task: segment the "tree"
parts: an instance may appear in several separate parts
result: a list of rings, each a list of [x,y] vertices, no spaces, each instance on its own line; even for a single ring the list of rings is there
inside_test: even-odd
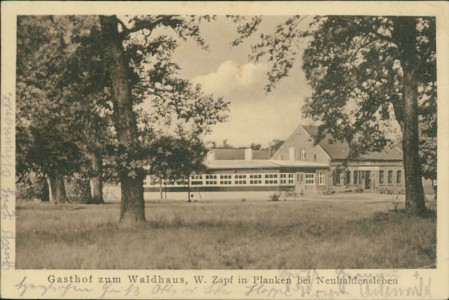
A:
[[[143,180],[146,173],[144,168],[146,164],[145,158],[139,138],[138,122],[136,112],[132,109],[150,95],[155,99],[159,99],[165,105],[155,106],[156,112],[161,112],[160,107],[171,107],[174,111],[177,118],[196,122],[205,121],[206,127],[212,123],[223,120],[216,112],[227,108],[227,104],[220,99],[215,102],[212,97],[206,97],[207,103],[184,101],[186,97],[177,97],[185,94],[179,91],[190,91],[195,94],[199,92],[199,87],[192,89],[186,89],[187,82],[174,79],[173,84],[167,84],[164,80],[167,73],[173,72],[175,65],[166,61],[171,57],[166,57],[161,49],[167,50],[165,54],[170,55],[176,47],[176,42],[166,35],[154,33],[159,29],[165,29],[173,30],[180,39],[192,38],[201,48],[206,46],[199,33],[198,22],[203,19],[207,20],[211,17],[179,16],[168,15],[156,16],[145,16],[133,17],[124,22],[116,16],[100,16],[103,57],[106,65],[110,82],[114,114],[114,124],[118,142],[118,147],[125,150],[122,156],[122,168],[118,171],[121,187],[121,221],[136,222],[145,222],[143,191]],[[174,88],[173,97],[167,98],[160,92],[169,93]],[[140,39],[136,39],[136,35],[140,35]]]
[[[67,198],[65,189],[64,176],[77,169],[79,165],[81,156],[80,151],[70,133],[69,122],[61,122],[61,120],[69,120],[75,116],[66,113],[70,111],[69,104],[64,99],[69,93],[60,84],[67,62],[70,50],[65,41],[66,36],[60,28],[69,25],[56,18],[47,16],[37,17],[18,17],[17,60],[17,144],[18,174],[25,172],[31,169],[46,175],[48,179],[51,198],[54,203],[66,202]]]
[[[270,148],[272,152],[273,153],[274,153],[283,145],[284,141],[284,140],[277,139],[273,139],[271,143],[270,144]]]
[[[257,61],[266,55],[273,66],[268,75],[267,91],[270,91],[280,79],[286,76],[297,61],[302,45],[307,41],[307,46],[304,52],[302,66],[313,92],[303,108],[304,115],[320,123],[316,143],[328,133],[338,140],[345,140],[351,145],[352,157],[366,152],[381,150],[389,141],[385,134],[388,123],[396,119],[401,129],[403,140],[402,145],[405,174],[406,208],[410,211],[419,214],[426,212],[424,195],[421,177],[422,173],[419,157],[419,139],[418,134],[419,106],[429,102],[436,106],[435,18],[403,17],[373,17],[321,16],[313,18],[308,27],[304,24],[306,17],[292,16],[277,27],[275,34],[262,36],[262,41],[253,47],[252,59]]]
[[[203,172],[206,168],[203,161],[207,153],[207,149],[201,141],[195,136],[183,136],[179,137],[163,136],[154,140],[150,152],[151,163],[150,174],[158,178],[161,189],[161,198],[162,196],[162,186],[163,182],[168,182],[180,181],[188,184],[188,202],[190,202],[190,174]]]
[[[249,148],[253,150],[261,150],[262,148],[261,144],[251,143],[250,147]]]
[[[60,190],[52,192],[55,203],[67,201],[63,177],[70,177],[75,172],[79,173],[74,176],[80,179],[79,175],[91,177],[93,196],[88,195],[87,203],[103,203],[101,187],[101,149],[108,137],[107,108],[109,93],[105,88],[103,68],[98,59],[98,45],[92,44],[96,39],[86,39],[96,34],[94,17],[55,16],[23,16],[18,18],[17,77],[17,136],[18,174],[31,170],[42,172],[55,184],[49,186]],[[76,147],[76,157],[71,154]],[[79,182],[88,182],[85,180],[75,180]],[[87,186],[83,190],[89,190]]]

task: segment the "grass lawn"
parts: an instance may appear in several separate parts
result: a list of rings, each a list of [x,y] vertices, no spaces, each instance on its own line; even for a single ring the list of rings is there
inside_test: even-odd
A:
[[[18,202],[17,209],[16,268],[21,269],[260,269],[285,268],[289,269],[310,268],[417,268],[431,266],[436,262],[436,214],[423,218],[410,216],[400,210],[393,212],[395,195],[361,194],[321,196],[312,201],[248,201],[244,202],[230,201],[185,203],[187,202],[165,201],[146,203],[146,217],[149,224],[133,229],[120,227],[118,221],[120,204],[92,205],[59,205]]]

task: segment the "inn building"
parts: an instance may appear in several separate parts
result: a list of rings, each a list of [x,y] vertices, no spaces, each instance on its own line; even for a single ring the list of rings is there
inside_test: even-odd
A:
[[[349,146],[346,142],[335,141],[326,135],[316,146],[313,139],[319,129],[315,126],[309,126],[299,125],[274,154],[269,150],[261,150],[224,148],[215,148],[210,150],[205,161],[208,171],[202,174],[195,174],[190,177],[190,191],[195,199],[234,198],[252,198],[247,195],[253,195],[255,199],[266,199],[267,194],[278,193],[292,193],[300,196],[349,191],[389,193],[404,193],[404,177],[402,151],[396,147],[385,149],[380,152],[371,152],[352,160],[348,160]],[[189,182],[163,182],[162,186],[167,198],[177,198],[184,199],[189,183]],[[160,197],[161,185],[155,178],[148,176],[144,182],[145,199],[156,199]],[[110,187],[106,194],[118,194]]]

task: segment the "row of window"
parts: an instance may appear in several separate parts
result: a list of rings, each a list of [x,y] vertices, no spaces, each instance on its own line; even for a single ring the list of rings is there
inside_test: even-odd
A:
[[[191,178],[193,180],[202,180],[204,176],[205,180],[216,179],[234,179],[232,178],[239,179],[246,179],[248,176],[250,179],[275,178],[287,178],[293,178],[293,174],[249,174],[251,175],[245,174],[223,174],[223,175],[192,175]]]
[[[370,177],[370,171],[362,170],[357,170],[351,171],[349,170],[345,172],[344,177],[342,175],[342,170],[336,170],[333,172],[334,180],[334,184],[338,185],[342,183],[347,184],[364,184],[366,176]],[[392,169],[387,171],[387,181],[385,182],[385,170],[379,170],[379,174],[378,181],[379,184],[386,184],[384,183],[393,184],[394,181],[397,185],[402,183],[402,171],[397,169],[395,173]],[[396,176],[394,179],[394,175]]]
[[[395,180],[396,184],[401,184],[402,180],[402,171],[400,170],[396,170],[396,178]],[[393,170],[388,170],[387,173],[387,182],[388,184],[392,184],[394,180],[393,177]],[[379,184],[384,184],[384,170],[380,170],[379,173]]]
[[[219,175],[191,175],[191,186],[206,185],[231,185],[233,184],[238,185],[249,184],[253,185],[262,184],[271,184],[292,185],[294,184],[294,174],[290,173],[284,173],[280,174],[234,174],[234,180],[231,180],[233,175],[229,174]],[[315,173],[306,173],[304,174],[297,174],[297,181],[305,183],[307,185],[315,185]],[[325,185],[326,172],[318,172],[318,185]],[[187,185],[188,181],[182,181],[170,182],[164,182],[164,185]],[[152,184],[157,184],[157,181],[152,181]],[[252,180],[247,180],[248,177]],[[146,180],[143,184],[146,185]],[[201,179],[205,177],[205,180]]]

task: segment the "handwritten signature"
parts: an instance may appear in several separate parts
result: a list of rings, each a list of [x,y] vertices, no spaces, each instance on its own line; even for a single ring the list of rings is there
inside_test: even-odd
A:
[[[94,290],[90,288],[81,288],[71,283],[64,285],[59,285],[52,283],[46,285],[42,284],[35,284],[27,281],[27,276],[24,276],[22,280],[17,284],[15,285],[16,289],[20,291],[20,296],[24,296],[26,292],[35,290],[40,291],[40,296],[44,296],[48,293],[59,293],[58,296],[62,297],[66,296],[66,294],[70,292],[74,292],[78,294],[81,293],[89,293]]]
[[[2,229],[1,234],[1,241],[2,259],[2,263],[1,268],[4,269],[10,269],[14,267],[14,262],[10,260],[10,242],[15,239],[14,234],[12,231],[3,231]]]
[[[15,196],[15,191],[9,188],[5,189],[1,189],[1,195],[0,193],[2,205],[1,206],[1,218],[4,219],[8,219],[10,220],[15,217],[15,210],[10,209],[9,204],[9,198],[11,195]]]
[[[2,118],[4,121],[2,129],[3,141],[3,147],[1,155],[1,161],[0,176],[10,176],[14,174],[15,158],[13,154],[14,152],[14,132],[13,111],[12,94],[10,93],[7,95],[2,97],[2,102],[1,104],[3,113]]]

